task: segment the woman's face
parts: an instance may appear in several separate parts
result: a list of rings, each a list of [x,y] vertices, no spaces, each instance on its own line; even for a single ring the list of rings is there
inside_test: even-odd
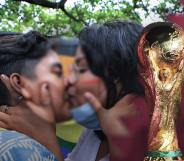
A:
[[[67,80],[68,80],[68,89],[69,101],[72,107],[80,106],[86,102],[86,100],[84,96],[85,92],[90,92],[96,96],[104,107],[106,105],[107,91],[106,87],[102,79],[94,74],[92,72],[89,67],[88,63],[85,57],[81,48],[79,47],[78,46],[76,53],[75,59],[75,63],[72,65],[70,74]]]
[[[46,83],[48,84],[49,98],[50,96],[52,103],[53,108],[54,106],[54,111],[56,115],[56,121],[62,121],[68,119],[69,115],[68,105],[68,101],[66,101],[65,82],[63,74],[63,69],[58,56],[55,52],[50,50],[47,55],[43,58],[41,60],[36,66],[35,69],[35,73],[36,77],[35,78],[30,80],[31,79],[26,78],[25,83],[26,88],[29,92],[32,98],[31,98],[34,103],[39,104],[41,103],[40,92],[40,88],[41,84]]]

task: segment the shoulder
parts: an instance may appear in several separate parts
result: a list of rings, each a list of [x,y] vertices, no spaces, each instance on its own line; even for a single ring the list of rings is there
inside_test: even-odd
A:
[[[142,111],[149,112],[150,110],[150,108],[144,96],[139,95],[135,94],[128,94],[122,98],[116,105],[121,104],[122,104],[122,108],[127,108],[125,107],[129,108],[130,107],[134,109],[134,110],[138,110],[144,112]]]
[[[21,133],[15,132],[16,131],[11,131],[5,130],[7,131],[0,131],[0,160],[3,161],[7,160],[8,157],[12,159],[8,159],[8,160],[19,161],[34,160],[38,160],[43,161],[41,160],[55,161],[57,160],[53,154],[47,149],[42,145],[33,139]]]

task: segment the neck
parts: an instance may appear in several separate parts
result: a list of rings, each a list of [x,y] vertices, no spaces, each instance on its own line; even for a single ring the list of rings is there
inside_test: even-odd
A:
[[[62,160],[62,157],[59,150],[59,146],[57,142],[55,122],[51,123],[48,122],[44,120],[38,116],[28,107],[24,104],[24,101],[20,101],[18,106],[15,107],[19,112],[19,117],[22,117],[22,121],[25,121],[18,123],[22,125],[21,127],[19,126],[17,131],[18,131],[27,135],[34,139],[46,147],[55,154],[58,158],[58,160]],[[19,110],[18,109],[19,107]]]

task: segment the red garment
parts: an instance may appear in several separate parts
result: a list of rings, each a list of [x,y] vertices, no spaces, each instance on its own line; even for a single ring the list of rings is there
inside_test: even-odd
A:
[[[148,134],[151,117],[151,110],[143,97],[139,96],[135,99],[131,101],[135,103],[135,110],[139,113],[134,117],[132,117],[122,118],[122,125],[128,127],[128,129],[131,134],[130,136],[126,137],[125,136],[119,137],[110,137],[109,142],[112,142],[121,153],[119,154],[121,155],[113,156],[111,154],[110,159],[112,161],[143,161],[145,152],[147,151],[147,146]],[[179,116],[177,123],[177,131],[179,146],[182,153],[184,156],[184,88],[183,86],[182,93],[182,97]]]
[[[180,110],[179,117],[177,123],[177,133],[180,150],[182,151],[183,157],[184,155],[184,86],[182,89],[182,97],[180,106]]]
[[[183,28],[184,28],[184,15],[182,14],[169,14],[171,15],[167,16],[167,19],[172,22],[177,24]]]
[[[180,0],[180,2],[184,7],[184,0]]]
[[[114,145],[118,149],[116,150],[121,152],[120,155],[112,156],[111,154],[110,159],[112,161],[143,161],[145,152],[147,151],[147,144],[149,127],[150,119],[149,115],[150,111],[146,102],[144,98],[140,96],[138,96],[132,100],[133,104],[134,104],[134,108],[137,113],[138,114],[133,117],[131,117],[121,118],[122,122],[123,125],[127,127],[130,133],[130,135],[129,136],[115,137],[111,137],[109,141]]]
[[[171,14],[167,16],[167,19],[172,22],[177,24],[184,28],[184,14]],[[181,5],[183,5],[184,7],[184,0],[180,0]]]

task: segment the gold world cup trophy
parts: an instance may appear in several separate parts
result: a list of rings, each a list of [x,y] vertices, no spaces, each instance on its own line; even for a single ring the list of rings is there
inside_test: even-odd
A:
[[[153,110],[152,115],[149,132],[148,145],[148,151],[145,155],[144,161],[167,161],[182,160],[182,154],[179,148],[177,136],[176,131],[176,123],[180,109],[179,109],[181,98],[181,91],[184,79],[184,33],[183,29],[176,25],[171,23],[162,22],[158,22],[147,26],[144,30],[138,44],[138,55],[140,62],[140,72],[145,82],[145,94],[148,99],[152,105]]]

